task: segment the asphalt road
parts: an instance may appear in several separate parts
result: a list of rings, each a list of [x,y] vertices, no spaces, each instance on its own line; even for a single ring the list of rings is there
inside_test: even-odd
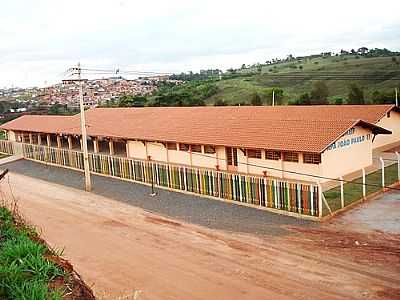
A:
[[[264,235],[282,235],[291,233],[284,227],[289,226],[319,226],[317,223],[277,214],[266,211],[223,202],[206,198],[158,189],[156,196],[150,196],[151,190],[148,186],[100,176],[92,176],[93,193],[130,204],[148,211],[186,222],[211,228],[240,233],[248,233]],[[79,189],[84,189],[83,173],[75,171],[25,160],[15,162],[2,165],[2,169],[8,168],[12,172]]]

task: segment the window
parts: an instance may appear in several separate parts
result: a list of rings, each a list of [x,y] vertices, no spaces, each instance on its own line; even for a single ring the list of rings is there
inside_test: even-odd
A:
[[[271,160],[280,160],[281,158],[281,152],[279,151],[270,150],[266,150],[266,159]]]
[[[205,145],[204,148],[204,152],[208,154],[215,154],[216,152],[215,147],[210,145]]]
[[[321,163],[321,155],[316,153],[303,153],[303,162],[309,164],[317,164]]]
[[[200,153],[202,152],[201,145],[191,145],[191,150],[192,152],[196,152]]]
[[[248,158],[256,158],[260,159],[262,158],[261,151],[262,150],[248,149],[247,152]]]
[[[299,157],[298,153],[294,152],[284,152],[283,155],[283,159],[284,161],[293,162],[297,162],[299,161]]]
[[[169,142],[168,142],[166,146],[168,150],[177,150],[177,143]]]
[[[182,151],[189,151],[189,144],[181,144],[180,142],[179,146],[179,150]]]

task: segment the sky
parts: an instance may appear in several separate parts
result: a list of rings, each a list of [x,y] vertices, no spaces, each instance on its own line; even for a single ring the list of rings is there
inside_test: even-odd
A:
[[[370,48],[387,48],[400,51],[400,0],[369,1],[347,0],[326,1],[306,0],[289,1],[251,0],[242,1],[230,0],[90,0],[0,0],[0,87],[17,87],[44,86],[60,82],[64,71],[80,62],[84,68],[96,68],[166,72],[184,72],[212,68],[228,69],[246,64],[261,63],[276,57],[282,58],[289,54],[302,55],[356,48],[363,46]]]

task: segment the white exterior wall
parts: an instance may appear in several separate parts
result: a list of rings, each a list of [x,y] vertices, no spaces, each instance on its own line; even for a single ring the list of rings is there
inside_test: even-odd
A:
[[[373,136],[370,130],[364,129],[360,127],[355,127],[354,132],[351,134],[343,136],[334,143],[326,150],[322,154],[322,175],[326,177],[335,178],[357,171],[372,164],[372,138]]]
[[[128,151],[127,155],[132,158],[143,159],[147,159],[146,152],[146,147],[143,142],[139,141],[129,141],[127,142],[128,146]]]
[[[382,147],[382,148],[388,145],[396,143],[400,143],[400,113],[392,111],[390,112],[390,116],[388,119],[387,115],[377,122],[376,125],[392,131],[392,134],[388,135],[377,135],[373,143],[373,149],[379,148]]]

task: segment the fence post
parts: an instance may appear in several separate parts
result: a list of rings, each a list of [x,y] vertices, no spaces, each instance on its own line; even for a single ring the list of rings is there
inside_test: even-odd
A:
[[[318,214],[319,218],[322,218],[323,211],[322,206],[322,198],[323,196],[322,191],[322,187],[320,182],[316,183],[318,184],[319,197],[318,198],[318,211],[319,209]]]
[[[362,168],[363,185],[363,197],[365,200],[366,196],[366,175],[365,168]]]
[[[400,181],[400,153],[396,151],[395,153],[397,157],[398,171],[398,181]]]
[[[382,170],[382,186],[383,190],[385,186],[385,171],[384,167],[385,169],[384,161],[382,157],[380,157],[381,166]]]
[[[341,200],[341,208],[344,208],[345,205],[344,200],[344,186],[343,177],[340,177],[340,184]]]

